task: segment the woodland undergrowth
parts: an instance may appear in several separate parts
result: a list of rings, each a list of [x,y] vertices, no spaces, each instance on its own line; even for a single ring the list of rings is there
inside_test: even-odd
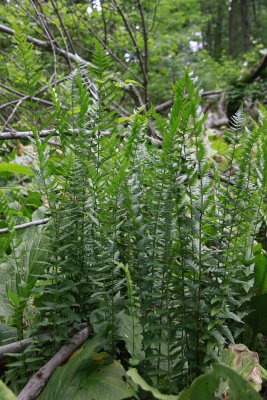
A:
[[[16,32],[16,61],[20,67],[16,82],[28,97],[24,124],[33,132],[38,162],[30,188],[39,188],[50,222],[42,227],[32,228],[22,233],[14,230],[16,217],[8,204],[8,195],[0,194],[1,207],[10,236],[10,253],[1,265],[3,292],[1,300],[5,303],[4,322],[16,328],[16,338],[21,339],[45,332],[51,333],[30,346],[10,362],[6,376],[7,381],[16,381],[17,390],[25,384],[32,372],[53,355],[67,338],[68,329],[83,322],[91,323],[94,333],[105,332],[102,348],[129,366],[138,366],[139,373],[149,382],[165,393],[177,393],[205,371],[211,362],[219,359],[224,346],[242,337],[247,309],[253,286],[253,249],[255,238],[266,215],[266,138],[264,132],[263,109],[259,122],[248,128],[242,110],[238,111],[224,135],[227,146],[218,163],[208,156],[208,146],[203,127],[205,119],[200,106],[201,92],[193,73],[185,69],[182,79],[173,86],[174,101],[170,114],[165,119],[152,108],[147,112],[141,108],[128,118],[121,119],[111,107],[119,89],[109,58],[96,41],[92,66],[85,65],[77,56],[76,67],[66,82],[56,89],[50,88],[54,105],[53,113],[38,115],[32,97],[39,88],[43,70],[31,44],[27,43],[25,35]],[[48,141],[56,134],[61,145],[61,157]],[[150,123],[154,126],[158,140],[148,139]],[[39,133],[44,129],[51,129],[51,134],[42,140]]]

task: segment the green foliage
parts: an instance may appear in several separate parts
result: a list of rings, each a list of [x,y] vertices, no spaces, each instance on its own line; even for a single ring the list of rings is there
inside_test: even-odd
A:
[[[200,376],[194,380],[189,390],[182,392],[178,398],[180,400],[212,400],[215,398],[225,398],[232,400],[237,398],[241,400],[251,399],[256,400],[260,400],[260,395],[250,386],[248,382],[232,369],[225,365],[221,364],[214,364],[210,373]],[[221,384],[223,381],[227,381],[229,386],[225,392],[221,388]]]
[[[137,370],[138,369],[133,368],[127,371],[127,376],[130,377],[133,382],[139,386],[145,391],[148,391],[152,393],[154,398],[161,400],[177,400],[179,396],[169,395],[168,395],[160,393],[158,389],[154,388],[147,383],[139,374]]]
[[[4,163],[0,163],[0,171],[5,171],[27,175],[34,175],[33,171],[28,167],[26,166],[16,164]]]
[[[121,364],[113,359],[110,355],[104,352],[96,353],[103,343],[103,335],[98,335],[84,344],[82,348],[76,351],[65,365],[56,369],[42,393],[39,400],[52,400],[64,397],[67,400],[91,400],[95,399],[102,400],[118,400],[130,397],[133,393],[130,387],[122,379],[125,374],[125,371]]]
[[[0,397],[1,399],[10,400],[16,400],[17,398],[5,384],[0,380]]]
[[[33,348],[28,348],[18,361],[10,364],[9,379],[17,372],[26,380],[28,374],[37,368],[40,348],[43,344],[42,357],[49,359],[67,338],[68,328],[83,322],[91,323],[96,334],[106,333],[100,345],[97,338],[66,365],[57,370],[46,390],[60,398],[68,392],[68,396],[100,396],[99,364],[108,384],[111,375],[118,383],[116,396],[121,398],[131,391],[120,378],[125,374],[122,366],[111,361],[116,354],[129,364],[138,365],[147,385],[134,372],[137,383],[160,396],[160,392],[177,393],[205,371],[213,359],[218,360],[226,342],[233,342],[243,332],[244,318],[248,312],[253,285],[253,245],[265,210],[264,201],[266,195],[264,154],[262,148],[266,123],[262,120],[250,130],[244,127],[244,114],[239,110],[223,138],[229,147],[222,149],[224,160],[222,164],[211,163],[203,136],[204,116],[199,105],[200,95],[193,73],[185,69],[182,78],[174,86],[174,102],[168,118],[163,118],[152,108],[145,114],[143,107],[128,118],[126,126],[120,125],[119,116],[111,109],[118,89],[114,82],[109,59],[99,43],[95,43],[93,62],[89,67],[76,56],[76,67],[65,84],[51,91],[55,112],[40,128],[32,101],[27,123],[32,131],[37,152],[34,182],[39,188],[51,221],[36,237],[22,236],[14,230],[13,210],[9,209],[7,198],[0,195],[6,225],[10,232],[10,251],[1,270],[5,277],[7,307],[4,314],[17,329],[18,338],[45,330],[51,334],[51,339],[34,348],[37,354],[32,367],[29,355]],[[20,83],[26,94],[35,92],[39,74],[38,61],[21,33],[16,34],[24,82]],[[218,374],[229,381],[231,397],[241,388],[243,393],[256,399],[254,391],[228,368],[219,365],[207,376],[201,377],[192,387],[192,393],[196,393],[198,383],[204,392],[207,380],[211,378],[209,391],[217,388],[219,381]],[[47,140],[41,141],[38,133],[46,124],[59,135],[64,158],[56,158],[54,150],[50,152]],[[151,123],[161,139],[160,146],[147,140],[147,129]],[[112,358],[105,353],[93,362],[93,352],[99,350],[108,351]],[[81,379],[86,387],[79,393]],[[29,330],[23,323],[28,316]],[[30,312],[31,306],[36,308],[35,314]],[[220,179],[227,172],[229,179]],[[75,376],[69,386],[70,374]]]
[[[259,361],[257,353],[251,352],[245,345],[241,344],[234,345],[230,344],[228,348],[223,351],[221,358],[222,362],[234,370],[247,381],[251,384],[251,385],[256,391],[260,391],[262,382],[260,376]]]
[[[3,323],[0,323],[0,344],[1,346],[15,341],[16,339],[16,330],[13,328]]]
[[[257,294],[259,295],[263,294],[267,292],[267,256],[265,252],[261,251],[261,246],[257,245],[260,247],[256,250],[256,249],[253,250],[255,255],[255,265],[254,270],[255,278],[254,287]]]

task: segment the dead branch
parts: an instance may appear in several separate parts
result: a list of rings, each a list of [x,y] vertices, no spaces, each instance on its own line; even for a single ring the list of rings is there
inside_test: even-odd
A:
[[[42,390],[45,386],[48,380],[57,367],[61,365],[68,360],[75,350],[79,348],[85,342],[89,335],[89,328],[87,327],[74,335],[70,342],[66,344],[57,352],[53,358],[48,361],[49,362],[36,372],[23,389],[18,396],[18,400],[32,400],[36,399]]]
[[[14,342],[0,347],[0,359],[4,357],[6,355],[10,353],[16,353],[21,352],[26,348],[34,341],[39,340],[43,338],[48,338],[52,336],[53,336],[53,334],[49,332],[47,333],[46,333],[29,338]],[[88,327],[88,323],[80,323],[78,327],[78,329],[73,327],[68,330],[68,337],[72,337],[78,331]],[[92,332],[92,328],[90,325],[90,329]]]
[[[8,344],[0,347],[0,359],[4,357],[7,354],[12,353],[16,353],[21,352],[33,342],[33,341],[41,339],[47,337],[52,336],[49,334],[41,334],[43,335],[38,335],[38,336],[25,339],[11,343]]]
[[[143,100],[142,99],[137,89],[132,85],[127,85],[122,88],[127,92],[133,97],[135,101],[137,101],[138,106],[144,106]],[[42,40],[37,39],[31,36],[27,35],[27,41],[28,41],[34,44],[39,47],[43,48],[49,51],[53,51],[52,50],[50,46],[49,43],[46,42]],[[56,47],[55,48],[56,52],[63,56],[68,60],[68,58],[73,59],[77,56],[60,48]],[[0,24],[0,31],[1,31],[13,36],[15,32],[14,30],[4,25]],[[83,59],[83,62],[88,66],[96,68],[92,63]],[[114,81],[122,83],[119,79],[115,77]],[[140,81],[140,78],[136,76],[136,79]],[[79,21],[83,22],[84,23],[80,18]],[[128,70],[130,69],[127,66]],[[62,78],[65,79],[67,78]],[[33,100],[35,99],[34,97]],[[44,99],[43,102],[45,101]]]
[[[13,102],[21,102],[25,100],[31,99],[31,100],[39,102],[50,106],[54,106],[54,102],[53,104],[52,102],[35,96],[31,97],[27,95],[26,96],[21,92],[13,89],[1,83],[0,82],[0,87],[1,87],[7,91],[16,95],[17,96],[21,96],[21,98]],[[8,103],[6,103],[0,106],[0,108],[4,108],[9,105],[13,103],[10,102]],[[14,108],[16,108],[20,105],[18,105]]]
[[[54,106],[54,103],[51,102],[40,98],[36,97],[36,95],[41,93],[49,89],[49,85],[45,85],[37,91],[31,99],[35,101],[42,102],[45,104]],[[1,86],[5,89],[19,96],[23,96],[23,93],[13,89],[1,83],[0,82],[0,86]],[[63,82],[68,79],[68,77],[64,77],[55,81],[50,84],[51,86],[55,86],[60,83]],[[0,108],[1,109],[13,104],[15,104],[21,99],[17,99],[1,105]],[[24,100],[26,100],[30,98],[29,94],[28,96],[24,96]]]
[[[162,111],[172,106],[174,100],[172,99],[169,100],[165,102],[155,106],[155,111]],[[206,91],[202,92],[201,97],[202,98],[210,97],[212,96],[216,96],[223,92],[221,91],[223,90],[215,90],[211,91]]]
[[[37,46],[45,49],[49,51],[52,51],[51,45],[47,42],[42,40],[37,39],[31,36],[27,35],[27,41],[32,43]],[[67,59],[69,58],[73,60],[75,59],[76,55],[63,49],[56,46],[55,47],[55,51]],[[14,30],[4,25],[0,24],[0,31],[1,31],[13,36],[15,32]],[[96,68],[93,64],[88,61],[84,60],[85,64],[92,67]]]
[[[235,114],[240,107],[244,100],[245,93],[245,89],[246,85],[252,84],[257,78],[261,76],[267,66],[267,53],[259,60],[259,62],[250,68],[245,72],[242,73],[236,80],[231,82],[230,87],[228,93],[228,103],[226,113],[229,119]],[[235,93],[234,97],[230,92],[234,92]]]
[[[34,137],[32,131],[27,131],[21,132],[17,131],[14,131],[10,132],[4,132],[0,133],[0,140],[22,139],[26,139],[30,137]],[[54,131],[52,130],[43,130],[38,133],[39,137],[46,137],[49,135]],[[57,135],[57,132],[55,132],[55,135]]]
[[[147,78],[146,69],[143,60],[140,48],[139,47],[137,41],[134,36],[131,29],[126,17],[117,1],[118,0],[112,0],[112,2],[115,6],[120,15],[129,34],[135,49],[137,57],[139,61],[140,65],[143,75],[144,81],[143,79],[144,84],[147,83]]]
[[[54,0],[51,0],[53,7],[58,17],[63,30],[66,36],[74,54],[77,53],[75,47],[71,38],[63,21],[60,13],[58,9]]]
[[[14,230],[18,230],[26,228],[32,226],[36,226],[48,223],[50,219],[51,218],[45,218],[43,219],[34,221],[25,223],[20,225],[17,225],[13,227]],[[0,230],[0,234],[6,233],[10,231],[9,230],[8,228],[3,228],[1,229]]]
[[[267,66],[267,54],[266,54],[260,59],[259,63],[254,66],[250,68],[245,76],[239,78],[239,83],[240,81],[243,82],[245,84],[249,84],[254,82],[257,77],[261,75],[261,74]]]
[[[112,51],[100,37],[91,27],[89,24],[84,21],[84,19],[76,14],[77,17],[79,21],[81,21],[84,25],[92,34],[104,48],[110,55],[112,57],[130,73],[137,81],[142,82],[142,81],[139,76],[135,74],[135,72],[131,69]],[[89,20],[87,16],[86,15],[86,19],[89,23]]]

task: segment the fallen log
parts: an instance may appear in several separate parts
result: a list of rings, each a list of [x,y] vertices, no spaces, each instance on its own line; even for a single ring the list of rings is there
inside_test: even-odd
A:
[[[86,341],[91,331],[89,327],[86,327],[74,335],[70,342],[66,343],[45,365],[34,374],[23,389],[18,396],[18,400],[34,400],[38,397],[42,390],[45,386],[48,380],[57,367],[65,363],[73,353],[77,349]]]
[[[258,77],[262,77],[265,70],[267,66],[267,54],[265,54],[259,61],[256,65],[252,66],[248,71],[240,75],[236,80],[231,82],[230,87],[228,91],[228,103],[226,112],[227,116],[230,120],[233,115],[237,112],[244,100],[245,87],[253,83]]]

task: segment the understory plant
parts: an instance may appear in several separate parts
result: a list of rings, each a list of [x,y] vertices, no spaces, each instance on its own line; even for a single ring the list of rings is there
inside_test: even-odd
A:
[[[20,364],[10,364],[9,378],[37,369],[36,361],[30,369],[30,353],[38,356],[43,345],[42,357],[50,358],[67,338],[68,329],[83,322],[91,323],[95,334],[106,332],[102,348],[129,366],[138,366],[139,372],[149,384],[168,394],[176,394],[207,369],[212,360],[219,361],[223,347],[241,338],[253,285],[253,245],[265,214],[266,183],[265,122],[261,121],[250,129],[245,126],[245,117],[240,109],[223,135],[227,146],[220,164],[208,158],[207,145],[203,127],[205,119],[200,106],[201,93],[192,72],[185,69],[182,79],[173,86],[174,100],[170,114],[165,119],[152,108],[147,112],[142,108],[122,121],[112,106],[119,89],[108,57],[97,41],[91,65],[76,57],[76,67],[64,84],[51,91],[54,109],[49,115],[36,115],[31,97],[38,88],[41,72],[37,56],[23,34],[17,31],[16,38],[22,88],[29,97],[25,121],[31,131],[36,150],[37,165],[31,186],[39,188],[50,222],[33,235],[40,237],[26,251],[22,242],[32,240],[14,230],[13,216],[8,208],[6,196],[1,195],[1,202],[10,237],[10,251],[1,267],[1,273],[9,264],[5,298],[9,313],[2,315],[4,322],[16,328],[18,339],[48,331],[49,337],[26,350]],[[39,254],[25,272],[25,265],[20,264],[26,252]],[[60,153],[51,147],[49,140],[53,135],[59,139]],[[50,135],[41,140],[42,130],[49,127]],[[151,125],[157,133],[157,141],[151,137]],[[23,369],[14,371],[16,365]]]

